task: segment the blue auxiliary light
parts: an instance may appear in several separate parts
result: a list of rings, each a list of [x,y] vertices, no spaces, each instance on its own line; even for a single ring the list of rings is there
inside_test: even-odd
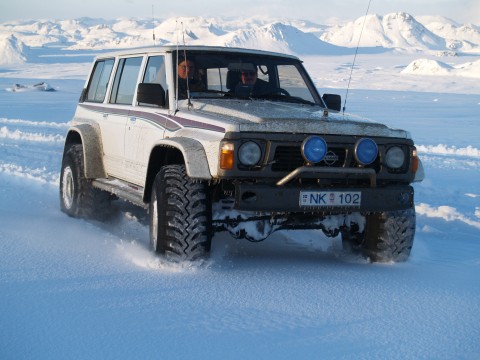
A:
[[[376,143],[372,139],[368,138],[359,139],[355,145],[354,153],[357,160],[360,164],[364,165],[368,165],[374,162],[377,157],[378,153],[378,147]]]
[[[324,139],[318,136],[310,136],[303,141],[301,149],[302,155],[305,160],[310,163],[317,163],[323,160],[327,152],[327,144]]]

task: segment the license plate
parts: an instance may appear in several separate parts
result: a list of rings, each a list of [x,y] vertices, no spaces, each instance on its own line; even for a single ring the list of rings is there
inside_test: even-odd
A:
[[[299,205],[302,207],[328,207],[332,206],[351,207],[359,207],[361,204],[361,192],[350,192],[328,191],[300,191]]]

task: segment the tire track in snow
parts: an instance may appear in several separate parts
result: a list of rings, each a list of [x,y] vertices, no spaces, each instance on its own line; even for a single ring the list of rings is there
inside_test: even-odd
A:
[[[0,163],[0,172],[5,173],[9,175],[37,181],[42,183],[46,183],[55,185],[59,185],[59,175],[58,171],[56,172],[49,171],[46,167],[42,168],[30,168],[21,166],[16,164]]]
[[[47,142],[63,142],[65,138],[63,135],[56,134],[52,135],[40,133],[36,133],[24,132],[18,129],[13,131],[9,130],[6,126],[0,127],[0,138],[24,141]]]
[[[426,167],[426,178],[428,181],[428,166],[432,169],[447,169],[457,173],[472,174],[467,176],[476,177],[480,164],[480,149],[470,145],[463,147],[449,146],[442,144],[436,145],[418,145],[416,146],[421,159]],[[417,203],[415,207],[417,215],[423,216],[429,218],[434,218],[441,219],[447,222],[457,221],[480,230],[480,206],[474,206],[474,210],[463,212],[458,210],[459,207],[465,210],[473,205],[471,201],[462,200],[457,196],[454,206],[445,205],[433,206],[425,202]],[[479,198],[480,194],[476,193],[465,193],[463,198],[475,199]],[[441,189],[442,195],[436,194],[438,198],[448,202],[453,200],[445,197],[445,189]]]
[[[20,119],[16,119],[0,118],[0,150],[3,154],[0,164],[0,172],[12,176],[19,177],[49,184],[58,185],[59,181],[59,171],[66,129],[69,124],[43,121],[35,121]]]
[[[480,158],[480,149],[476,148],[471,145],[462,148],[458,148],[455,146],[449,146],[442,144],[436,145],[417,145],[416,147],[418,152],[424,154],[438,155],[451,156],[462,156],[476,158]]]
[[[453,221],[459,221],[476,228],[480,230],[480,210],[479,208],[476,209],[475,214],[479,219],[479,220],[473,220],[461,213],[455,208],[450,206],[446,206],[446,205],[435,207],[425,203],[420,203],[415,206],[417,215],[422,215],[431,218],[440,218],[448,222]]]
[[[65,128],[63,129],[66,129],[69,125],[69,123],[61,123],[42,121],[32,121],[30,120],[18,119],[0,118],[0,124],[15,125],[24,125],[40,127]]]
[[[426,165],[436,168],[445,168],[461,170],[470,170],[480,168],[480,149],[477,148],[471,145],[464,147],[457,148],[456,146],[449,146],[442,144],[436,145],[417,145],[416,147],[422,161]]]

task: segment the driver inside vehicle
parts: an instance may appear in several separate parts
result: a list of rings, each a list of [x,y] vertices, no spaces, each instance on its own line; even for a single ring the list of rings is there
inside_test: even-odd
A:
[[[266,81],[258,78],[258,67],[254,64],[244,64],[249,65],[240,71],[240,81],[235,88],[235,93],[240,96],[259,95],[265,95],[273,92],[273,87]]]

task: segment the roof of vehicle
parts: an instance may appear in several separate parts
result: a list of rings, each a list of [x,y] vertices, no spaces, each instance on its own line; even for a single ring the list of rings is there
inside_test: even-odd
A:
[[[299,58],[293,55],[273,52],[260,50],[233,47],[211,46],[170,45],[165,46],[147,47],[143,47],[127,49],[111,52],[104,53],[97,56],[97,59],[119,56],[129,55],[152,54],[158,54],[171,52],[179,50],[180,51],[186,50],[187,51],[203,51],[226,52],[234,52],[247,54],[284,57],[299,60]]]

